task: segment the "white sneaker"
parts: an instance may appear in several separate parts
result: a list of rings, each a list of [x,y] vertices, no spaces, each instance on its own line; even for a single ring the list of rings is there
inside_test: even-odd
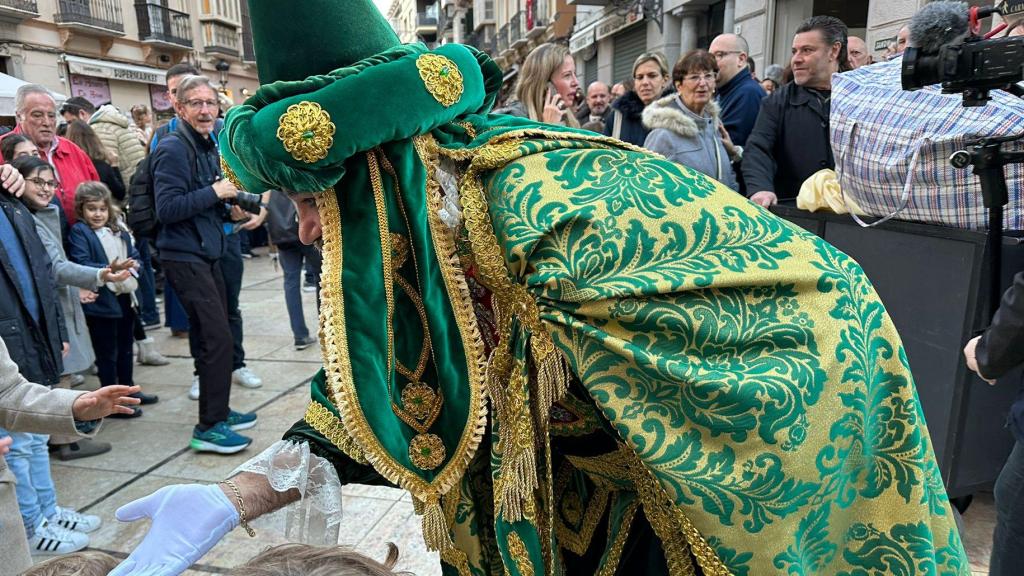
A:
[[[29,542],[30,550],[33,555],[62,555],[78,551],[88,546],[90,539],[88,535],[61,527],[50,523],[43,519]]]
[[[232,378],[233,382],[247,388],[258,388],[262,386],[262,380],[246,366],[233,371]]]
[[[48,523],[64,528],[78,532],[87,533],[92,532],[98,529],[102,522],[99,516],[83,514],[69,508],[63,508],[57,505],[55,515],[48,520]]]
[[[200,390],[199,377],[196,373],[193,377],[192,382],[188,396],[192,400],[198,400],[200,395]]]

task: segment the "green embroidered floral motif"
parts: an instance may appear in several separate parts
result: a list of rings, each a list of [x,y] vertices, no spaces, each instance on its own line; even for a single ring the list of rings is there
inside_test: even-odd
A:
[[[665,417],[669,426],[680,427],[691,421],[711,431],[713,436],[728,433],[735,442],[747,441],[748,432],[756,429],[763,441],[792,451],[806,439],[806,410],[818,400],[826,375],[819,365],[817,347],[805,312],[780,317],[778,301],[789,300],[792,311],[798,310],[792,284],[685,292],[670,298],[655,298],[644,300],[624,299],[617,302],[609,314],[624,328],[639,335],[627,346],[638,362],[615,386],[620,398],[632,401],[636,410]],[[658,356],[667,360],[656,363]]]
[[[913,576],[921,574],[957,575],[958,565],[943,566],[951,571],[940,571],[936,565],[931,531],[926,523],[920,522],[912,524],[897,524],[887,531],[882,531],[869,524],[856,523],[852,526],[847,536],[848,541],[843,553],[844,558],[854,569],[848,572],[843,570],[836,576]]]
[[[785,570],[787,574],[800,575],[815,573],[831,563],[837,550],[837,546],[828,539],[828,520],[831,510],[831,506],[826,504],[815,509],[800,521],[798,529],[794,537],[794,543],[787,548],[784,553],[777,555],[773,560],[775,567],[781,570]]]
[[[660,218],[666,215],[667,204],[677,206],[708,195],[715,189],[715,184],[698,173],[674,163],[664,162],[639,153],[624,153],[618,150],[558,150],[547,154],[547,168],[564,188],[574,191],[571,202],[577,206],[585,206],[601,201],[612,216],[618,216],[633,208],[649,218]]]
[[[747,565],[754,555],[749,552],[740,553],[733,549],[722,544],[719,538],[712,536],[707,539],[708,544],[714,549],[718,557],[728,569],[732,576],[753,576],[749,574],[750,567]]]
[[[881,303],[871,296],[871,289],[860,267],[848,257],[823,242],[816,248],[823,261],[813,264],[823,272],[817,288],[825,293],[836,291],[840,294],[830,314],[835,318],[846,321],[836,353],[837,359],[845,364],[841,383],[856,383],[852,390],[837,393],[844,407],[849,408],[830,428],[832,444],[824,447],[818,457],[818,467],[840,506],[848,507],[857,496],[876,497],[893,485],[901,496],[909,501],[914,487],[922,485],[926,476],[923,467],[928,451],[927,439],[921,435],[920,409],[914,397],[906,398],[901,392],[911,386],[906,377],[885,370],[881,366],[897,353],[893,344],[879,334],[886,313]],[[901,350],[897,358],[904,374],[910,374]]]

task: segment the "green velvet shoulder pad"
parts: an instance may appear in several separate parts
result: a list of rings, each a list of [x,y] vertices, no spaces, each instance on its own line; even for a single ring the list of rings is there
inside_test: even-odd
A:
[[[250,100],[228,112],[222,138],[222,157],[239,185],[252,193],[277,188],[293,192],[320,192],[334,185],[344,174],[343,163],[353,155],[387,142],[402,140],[427,132],[467,114],[485,113],[493,104],[501,83],[501,70],[487,55],[471,47],[451,43],[430,51],[420,44],[400,46],[326,75],[314,76],[299,82],[277,82],[264,86]]]

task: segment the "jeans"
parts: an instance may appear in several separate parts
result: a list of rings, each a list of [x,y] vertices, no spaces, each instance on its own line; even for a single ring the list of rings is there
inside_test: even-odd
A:
[[[996,515],[996,523],[990,560],[990,576],[1002,576],[1019,575],[1024,564],[1024,447],[1019,440],[1015,445],[996,481],[994,491]]]
[[[152,258],[148,239],[139,237],[135,243],[139,256],[140,267],[139,271],[137,296],[139,301],[141,319],[144,324],[159,324],[160,318],[156,303],[155,278],[152,262]]]
[[[27,535],[31,538],[40,522],[44,518],[52,518],[56,513],[56,498],[55,489],[51,474],[48,447],[49,435],[9,432],[0,427],[0,438],[10,435],[13,440],[10,451],[5,457],[8,465],[16,480],[15,491]]]
[[[239,300],[244,270],[244,261],[242,257],[242,247],[240,235],[236,233],[227,236],[225,253],[220,262],[227,299],[228,318],[233,339],[233,347],[232,370],[236,370],[245,366],[245,352],[243,346],[243,321],[239,306]]]
[[[86,320],[96,359],[96,365],[101,386],[120,384],[129,386],[133,384],[135,325],[135,316],[129,295],[123,294],[117,297],[122,313],[121,318],[111,318],[86,315]]]
[[[173,331],[184,332],[188,332],[190,328],[188,317],[176,292],[170,283],[165,283],[164,295],[165,305],[165,316],[166,320],[165,325]]]
[[[196,339],[195,363],[199,378],[200,391],[199,404],[199,422],[202,431],[228,418],[231,382],[233,341],[229,323],[223,275],[218,262],[187,262],[165,261],[165,275],[180,298],[191,325],[190,336]]]
[[[300,244],[284,244],[278,246],[278,255],[284,278],[283,282],[287,309],[294,338],[296,341],[309,337],[309,331],[305,322],[302,304],[301,282],[304,268],[303,262],[309,263],[314,262],[319,270],[320,255],[313,247]]]

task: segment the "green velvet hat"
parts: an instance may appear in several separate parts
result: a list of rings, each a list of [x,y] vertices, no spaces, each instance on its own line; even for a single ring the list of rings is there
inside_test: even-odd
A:
[[[344,163],[355,154],[379,145],[425,133],[465,115],[489,111],[497,96],[502,76],[500,68],[474,47],[450,44],[431,50],[420,44],[403,45],[370,0],[304,0],[300,4],[272,0],[249,0],[255,50],[262,87],[243,104],[228,111],[222,136],[222,159],[226,175],[246,190],[257,193],[269,189],[318,193],[334,185],[345,174]]]
[[[299,3],[276,0],[249,0],[250,16],[260,84],[269,84],[280,80],[289,81],[300,80],[347,66],[400,44],[400,40],[387,22],[370,0],[303,0]]]

